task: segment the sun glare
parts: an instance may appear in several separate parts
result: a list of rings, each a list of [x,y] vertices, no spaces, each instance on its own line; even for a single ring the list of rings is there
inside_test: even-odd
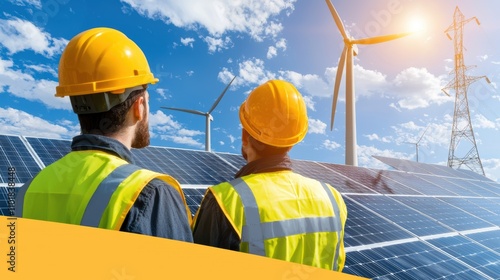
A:
[[[410,32],[418,32],[422,31],[426,28],[426,24],[424,20],[422,18],[414,17],[408,21],[407,25]]]

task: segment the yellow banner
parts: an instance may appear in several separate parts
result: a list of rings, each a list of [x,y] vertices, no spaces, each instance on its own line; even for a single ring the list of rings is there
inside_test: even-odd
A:
[[[119,280],[158,279],[300,279],[365,279],[359,277],[293,263],[205,246],[172,240],[116,231],[4,216],[0,216],[0,279],[96,279]]]

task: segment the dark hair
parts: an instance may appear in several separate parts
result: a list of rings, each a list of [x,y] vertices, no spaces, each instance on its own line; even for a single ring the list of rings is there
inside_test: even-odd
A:
[[[249,134],[248,133],[250,143],[254,148],[255,151],[259,156],[264,157],[288,153],[291,149],[293,147],[278,147],[269,145],[261,142],[257,140]]]
[[[81,131],[82,134],[88,134],[109,135],[115,133],[120,130],[123,126],[127,112],[135,101],[141,96],[144,96],[146,89],[142,89],[133,91],[125,101],[113,107],[108,111],[99,113],[87,114],[78,114],[78,118],[80,123]]]

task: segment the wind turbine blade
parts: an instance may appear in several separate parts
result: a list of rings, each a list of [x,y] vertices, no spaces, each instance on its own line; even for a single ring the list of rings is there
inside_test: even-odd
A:
[[[326,2],[332,15],[337,26],[341,34],[344,39],[345,40],[349,41],[349,37],[348,37],[341,19],[339,15],[331,2],[331,0],[326,0]]]
[[[336,112],[336,106],[338,98],[338,93],[341,81],[345,63],[345,58],[347,50],[347,46],[344,46],[344,49],[340,58],[337,70],[336,78],[334,88],[334,92],[332,104],[331,120],[331,124],[330,129],[331,131],[333,129],[335,112]]]
[[[169,110],[173,110],[178,111],[190,113],[199,115],[206,116],[206,113],[200,111],[187,109],[180,108],[164,107],[160,107],[160,108]]]
[[[429,127],[428,125],[420,137],[416,144],[418,145],[419,143],[422,139]]]
[[[228,89],[236,77],[237,76],[235,76],[226,87],[224,90],[215,102],[211,108],[208,112],[208,114],[212,114],[211,113],[216,107]]]
[[[388,35],[372,37],[369,38],[355,39],[351,41],[354,44],[375,44],[393,40],[407,36],[411,34],[413,34],[413,32],[408,32],[404,33],[401,33]]]

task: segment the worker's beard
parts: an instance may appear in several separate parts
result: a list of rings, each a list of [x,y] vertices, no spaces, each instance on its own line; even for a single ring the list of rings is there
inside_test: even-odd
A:
[[[135,136],[132,142],[132,148],[142,148],[147,147],[150,143],[149,122],[145,119],[147,118],[143,118],[143,119],[138,125],[136,131]]]

